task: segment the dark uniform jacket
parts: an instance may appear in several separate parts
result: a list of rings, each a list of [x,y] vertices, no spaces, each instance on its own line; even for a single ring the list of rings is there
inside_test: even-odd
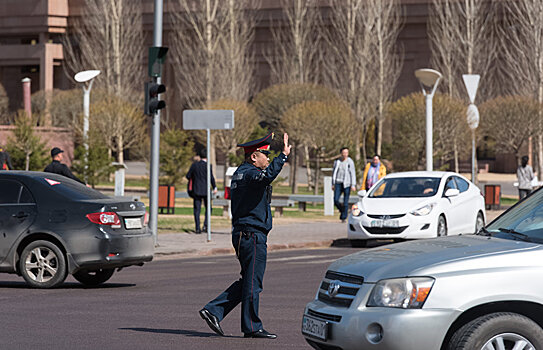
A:
[[[279,174],[288,157],[282,153],[276,157],[266,169],[262,170],[251,164],[246,162],[239,166],[232,178],[231,185],[231,203],[233,232],[256,230],[265,234],[268,234],[272,227],[272,220],[270,204],[272,192],[271,183]]]
[[[192,164],[186,176],[187,179],[193,179],[193,191],[195,196],[202,197],[206,197],[207,195],[206,186],[207,188],[207,161],[201,160]],[[216,185],[211,165],[210,166],[210,180],[212,188],[216,188]]]
[[[48,172],[62,175],[77,181],[83,184],[85,184],[85,183],[75,176],[65,164],[63,164],[56,160],[53,160],[44,170],[44,172]]]

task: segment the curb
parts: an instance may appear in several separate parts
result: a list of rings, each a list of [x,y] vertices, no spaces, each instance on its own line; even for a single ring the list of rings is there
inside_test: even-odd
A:
[[[198,251],[194,249],[189,249],[181,251],[165,252],[155,252],[154,256],[156,261],[162,258],[177,258],[190,257],[203,256],[226,255],[231,255],[235,254],[234,248],[216,248],[212,249]],[[333,240],[324,240],[326,241],[291,243],[287,244],[273,244],[268,246],[268,251],[274,251],[294,249],[313,248],[329,247],[332,246]]]

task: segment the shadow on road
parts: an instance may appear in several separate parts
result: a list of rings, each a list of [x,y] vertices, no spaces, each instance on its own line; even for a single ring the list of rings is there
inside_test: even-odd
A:
[[[103,289],[116,288],[133,287],[137,284],[119,283],[108,283],[97,286],[85,286],[79,283],[72,283],[68,282],[63,284],[58,287],[52,289]],[[0,289],[6,288],[17,289],[35,289],[24,282],[20,281],[11,281],[9,282],[0,282]]]
[[[394,243],[394,241],[392,240],[368,240],[367,248],[372,248]],[[331,247],[340,247],[344,248],[347,247],[351,247],[351,244],[348,238],[341,238],[337,239],[332,242]]]
[[[164,329],[142,328],[134,328],[128,327],[130,328],[119,328],[119,330],[125,330],[141,332],[155,333],[164,334],[172,334],[183,335],[191,337],[198,337],[202,338],[215,337],[221,337],[215,333],[207,332],[203,332],[191,330],[171,329]],[[226,335],[223,337],[230,338],[239,338],[239,336]]]

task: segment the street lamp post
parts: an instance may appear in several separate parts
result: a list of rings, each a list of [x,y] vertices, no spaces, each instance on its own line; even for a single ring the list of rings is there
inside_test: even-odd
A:
[[[431,69],[419,69],[414,72],[417,79],[418,79],[425,97],[426,105],[426,171],[433,171],[433,131],[432,100],[442,75],[438,71]]]
[[[75,81],[82,83],[88,83],[82,85],[83,91],[84,92],[83,99],[84,118],[83,127],[83,141],[85,149],[85,169],[87,168],[88,146],[89,115],[90,103],[90,92],[92,87],[93,79],[101,73],[100,70],[87,70],[76,73],[74,77]],[[87,176],[85,171],[85,182],[87,182]]]

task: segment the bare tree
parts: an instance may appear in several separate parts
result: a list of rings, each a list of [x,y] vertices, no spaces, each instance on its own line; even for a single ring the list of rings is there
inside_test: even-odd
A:
[[[484,100],[494,94],[492,81],[493,71],[497,65],[492,64],[496,61],[496,48],[497,42],[494,29],[495,9],[495,2],[484,0],[433,0],[429,19],[429,34],[432,53],[431,64],[444,75],[444,82],[442,86],[447,94],[454,98],[466,97],[461,74],[480,74],[481,82],[478,94],[480,100]],[[455,171],[458,171],[459,145],[454,144]],[[472,131],[472,138],[476,137],[475,131]]]
[[[247,100],[254,87],[254,68],[249,51],[249,47],[253,41],[255,20],[247,10],[257,6],[257,2],[253,0],[205,0],[198,2],[191,0],[174,0],[175,7],[171,12],[171,18],[174,28],[171,38],[172,52],[171,56],[175,67],[179,67],[180,73],[175,75],[175,82],[182,100],[191,108],[200,108],[222,98],[241,100]],[[211,164],[216,165],[215,147],[215,132],[211,132],[211,139],[210,160]]]
[[[67,74],[70,79],[75,72],[92,69],[101,70],[101,74],[97,79],[95,87],[99,87],[106,90],[110,94],[115,94],[137,100],[141,100],[141,94],[134,94],[134,90],[139,92],[143,75],[142,67],[144,48],[144,41],[141,10],[142,6],[141,0],[84,0],[84,6],[82,15],[73,26],[73,32],[63,38],[64,54],[67,70]]]
[[[369,15],[375,23],[371,31],[375,37],[374,44],[374,49],[370,50],[370,54],[372,58],[369,62],[373,71],[374,78],[371,88],[375,89],[375,103],[377,111],[375,118],[376,137],[375,144],[375,153],[380,155],[382,146],[382,134],[383,124],[386,116],[385,111],[386,106],[392,99],[397,81],[401,72],[403,60],[402,55],[398,54],[397,43],[397,38],[402,27],[401,8],[399,4],[395,1],[367,0]]]
[[[510,82],[511,93],[534,97],[539,104],[539,111],[537,117],[530,122],[531,127],[539,131],[536,135],[537,149],[537,167],[539,175],[543,174],[543,136],[541,132],[543,128],[543,23],[543,1],[539,0],[504,1],[505,11],[504,26],[500,36],[502,40],[502,51],[505,57],[504,62],[506,67],[503,71]]]
[[[360,164],[366,162],[365,139],[368,121],[372,118],[375,108],[370,101],[376,101],[371,95],[374,91],[374,85],[370,86],[371,71],[370,52],[375,46],[375,37],[372,32],[372,28],[376,25],[376,19],[373,12],[369,11],[368,0],[332,0],[330,10],[330,17],[331,27],[329,33],[325,36],[329,52],[325,67],[327,68],[326,83],[338,91],[340,96],[348,102],[352,109],[359,129],[355,134],[355,157],[360,169]]]
[[[281,0],[282,9],[285,21],[271,21],[271,32],[273,40],[273,46],[264,55],[270,67],[271,73],[271,82],[275,84],[292,83],[319,83],[319,68],[321,64],[319,45],[319,32],[314,29],[320,25],[320,15],[316,0]]]

